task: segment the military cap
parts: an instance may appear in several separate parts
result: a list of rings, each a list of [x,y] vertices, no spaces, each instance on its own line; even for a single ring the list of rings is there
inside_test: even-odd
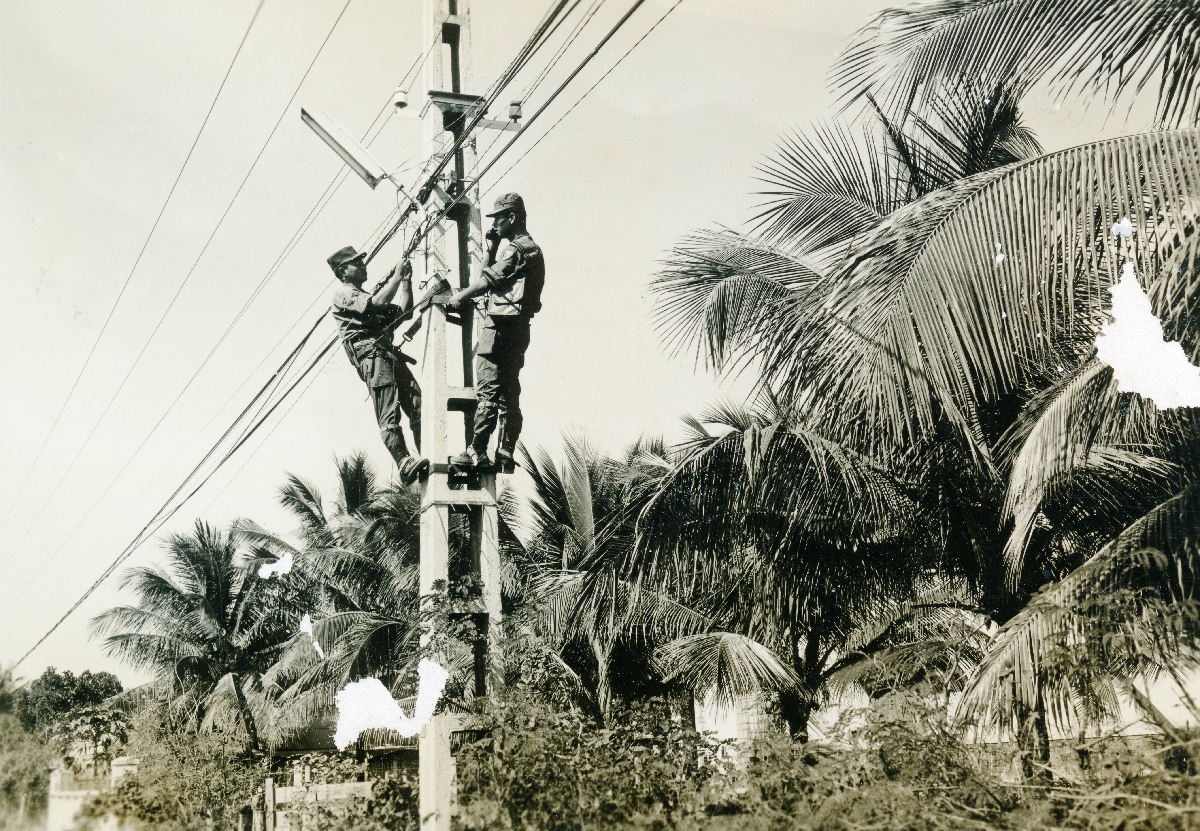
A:
[[[352,246],[346,246],[327,258],[327,262],[335,274],[341,266],[353,260],[365,257],[365,253],[360,253]]]
[[[515,210],[520,214],[525,215],[525,208],[522,197],[516,193],[506,193],[496,199],[493,212],[485,214],[490,217],[511,210]]]

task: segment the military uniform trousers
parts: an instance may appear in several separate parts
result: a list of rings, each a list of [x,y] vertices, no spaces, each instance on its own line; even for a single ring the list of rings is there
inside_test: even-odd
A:
[[[398,465],[409,454],[401,427],[401,413],[408,418],[418,452],[421,442],[421,390],[407,363],[381,351],[376,351],[355,364],[360,376],[369,387],[382,440]]]
[[[513,453],[522,428],[523,420],[519,401],[521,390],[519,376],[530,340],[529,322],[523,318],[487,317],[481,329],[475,364],[475,386],[477,401],[474,423],[473,449],[481,455],[485,454],[492,433],[499,427],[498,447],[509,454]]]

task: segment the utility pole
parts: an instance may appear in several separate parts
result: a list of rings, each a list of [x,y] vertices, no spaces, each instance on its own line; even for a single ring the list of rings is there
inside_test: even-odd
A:
[[[468,303],[459,313],[434,302],[425,311],[425,337],[421,365],[423,454],[433,462],[422,489],[420,529],[420,588],[422,611],[427,611],[437,583],[447,587],[450,581],[450,528],[452,514],[466,515],[470,540],[471,572],[482,582],[482,602],[460,613],[473,615],[481,638],[475,645],[475,695],[487,695],[489,680],[488,636],[497,634],[500,622],[498,511],[495,474],[463,476],[450,468],[450,412],[463,413],[465,439],[470,442],[476,399],[473,384],[473,310]],[[424,144],[436,143],[434,162],[455,147],[482,99],[464,92],[472,84],[470,0],[424,0],[422,44],[437,44],[425,62],[423,81],[427,96],[422,113]],[[485,258],[477,187],[458,203],[448,216],[455,227],[432,229],[414,258],[426,283],[436,274],[450,275],[456,271],[460,288],[466,286]],[[455,772],[451,746],[451,735],[467,726],[462,717],[445,713],[428,721],[419,738],[420,820],[422,831],[450,831]],[[439,190],[453,198],[463,193],[467,173],[476,162],[474,138],[460,144]],[[446,344],[457,325],[459,367],[453,367]],[[428,631],[422,638],[423,645],[431,641]]]

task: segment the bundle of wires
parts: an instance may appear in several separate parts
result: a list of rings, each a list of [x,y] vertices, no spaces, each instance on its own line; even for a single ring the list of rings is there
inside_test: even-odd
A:
[[[336,333],[320,341],[307,359],[299,359],[328,313],[323,311],[229,426],[143,527],[84,593],[16,663],[20,664],[39,646],[146,541],[155,535],[265,424],[299,385],[330,356],[339,339]],[[486,92],[468,123],[460,130],[453,144],[426,173],[418,192],[418,201],[426,202],[443,171],[474,135],[491,106],[579,4],[579,0],[556,0],[514,58]],[[473,186],[480,180],[562,93],[645,1],[634,0],[633,4],[510,140],[478,173],[472,172]],[[221,344],[327,202],[347,175],[344,169],[338,173],[212,350]],[[412,203],[389,214],[364,245],[367,263],[408,223],[417,210]],[[522,101],[541,84],[604,0],[596,0],[548,63],[522,93]],[[464,186],[459,194],[416,229],[405,246],[404,256],[410,256],[436,225],[471,191]],[[422,65],[436,42],[418,59]],[[383,114],[381,110],[368,134]],[[196,374],[212,355],[211,351]],[[412,66],[404,78],[412,74]]]

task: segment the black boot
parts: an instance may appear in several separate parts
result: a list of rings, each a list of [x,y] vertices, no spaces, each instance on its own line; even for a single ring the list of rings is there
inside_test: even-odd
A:
[[[399,476],[402,484],[406,486],[411,484],[428,473],[430,466],[430,461],[424,458],[410,456],[402,459],[398,464]]]
[[[517,465],[512,452],[502,448],[498,448],[496,452],[496,457],[495,462],[497,471],[503,474],[513,474]]]
[[[451,464],[455,467],[472,470],[473,472],[482,473],[492,472],[494,467],[485,450],[481,452],[472,447],[451,459]]]

